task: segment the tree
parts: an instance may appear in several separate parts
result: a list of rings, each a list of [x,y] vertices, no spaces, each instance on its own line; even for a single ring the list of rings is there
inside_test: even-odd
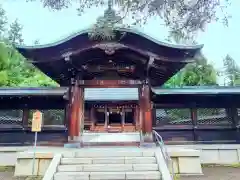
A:
[[[8,39],[10,42],[11,43],[14,45],[15,44],[21,44],[23,43],[22,32],[22,28],[23,28],[19,23],[17,19],[10,25],[10,29],[8,33]]]
[[[228,78],[228,85],[232,86],[240,84],[240,68],[235,61],[230,55],[228,55],[223,59],[224,69],[224,75],[225,73],[227,80]]]
[[[39,45],[40,43],[40,41],[38,39],[34,41],[34,45]]]
[[[5,10],[0,6],[0,36],[2,39],[3,34],[5,31],[5,27],[7,23],[7,19],[5,14]]]
[[[79,7],[77,9],[80,15],[87,9],[95,6],[98,7],[106,5],[106,3],[115,5],[119,7],[117,14],[121,15],[122,19],[132,17],[133,21],[132,25],[139,24],[144,24],[150,17],[155,16],[159,16],[163,21],[165,26],[169,27],[172,36],[180,36],[186,38],[192,37],[194,33],[200,29],[203,30],[206,24],[213,20],[217,20],[220,18],[216,16],[217,9],[220,8],[223,13],[223,18],[221,18],[226,25],[228,24],[228,20],[229,16],[225,11],[224,13],[224,9],[228,4],[228,0],[78,0],[80,1],[72,0],[34,0],[37,1],[41,1],[44,7],[48,7],[55,10],[60,10],[64,8],[67,8],[77,2]],[[114,21],[119,24],[119,17]],[[103,28],[113,28],[108,26]]]
[[[9,28],[6,27],[8,20],[5,15],[5,11],[0,6],[0,86],[9,86],[13,87],[20,86],[57,86],[59,85],[41,72],[35,67],[31,64],[27,62],[25,58],[21,55],[19,53],[14,47],[15,44],[23,44],[22,31],[22,27],[20,23],[16,20],[11,24]]]
[[[167,87],[172,87],[191,86],[202,86],[217,85],[217,73],[213,66],[207,62],[207,59],[201,55],[197,58],[196,59],[194,63],[189,64],[178,73],[166,82],[164,86]]]
[[[45,75],[31,64],[27,62],[25,58],[16,51],[13,46],[8,46],[4,43],[0,44],[0,86],[21,87],[28,87],[49,86],[58,86],[58,84]]]

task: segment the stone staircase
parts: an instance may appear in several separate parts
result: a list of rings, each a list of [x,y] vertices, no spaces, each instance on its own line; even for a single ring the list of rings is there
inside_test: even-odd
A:
[[[104,148],[84,148],[84,149],[68,154],[64,153],[58,166],[57,171],[54,175],[54,180],[144,180],[161,180],[161,173],[160,173],[155,152],[152,148],[147,149],[143,148]]]
[[[141,139],[140,134],[139,132],[131,132],[113,133],[100,133],[90,132],[86,132],[80,137],[82,138],[81,140],[83,144],[85,147],[92,146],[139,146],[140,144]]]

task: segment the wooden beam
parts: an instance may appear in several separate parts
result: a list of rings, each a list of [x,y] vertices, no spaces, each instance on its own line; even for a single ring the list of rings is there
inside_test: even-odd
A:
[[[134,47],[130,45],[126,45],[119,43],[115,43],[109,42],[111,43],[97,43],[97,44],[93,46],[92,44],[87,46],[83,49],[82,48],[71,51],[65,54],[69,54],[72,56],[78,56],[81,54],[85,54],[90,52],[90,51],[94,52],[95,49],[101,49],[108,55],[110,55],[109,53],[110,51],[112,56],[114,53],[115,55],[116,51],[123,50],[131,51],[144,57],[144,56],[147,57],[154,56],[156,60],[168,62],[174,62],[178,63],[179,61],[182,62],[193,62],[192,57],[191,59],[190,55],[186,57],[172,57],[161,55],[151,52]],[[54,60],[56,58],[50,58]],[[105,52],[109,52],[107,53]],[[57,59],[59,59],[58,57]]]
[[[123,87],[122,88],[126,87],[130,88],[133,87],[137,87],[142,84],[142,82],[138,80],[81,80],[80,79],[79,84],[81,87],[85,87],[94,88],[92,87],[101,88],[107,88],[105,87],[112,88],[119,88]]]
[[[155,60],[154,57],[150,56],[147,66],[147,72],[153,64]]]

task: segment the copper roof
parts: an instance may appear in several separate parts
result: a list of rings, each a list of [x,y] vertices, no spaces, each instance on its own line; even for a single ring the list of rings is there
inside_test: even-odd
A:
[[[180,45],[175,45],[159,41],[138,31],[130,29],[116,29],[117,39],[110,42],[101,42],[90,40],[88,36],[89,29],[71,35],[58,42],[46,45],[34,46],[18,46],[17,48],[21,54],[47,75],[58,82],[61,86],[69,85],[71,77],[75,77],[79,73],[83,79],[92,79],[103,76],[103,74],[110,78],[108,74],[94,73],[89,73],[84,68],[86,64],[95,65],[106,65],[110,61],[118,65],[121,64],[127,64],[136,66],[136,70],[132,73],[120,73],[119,76],[131,79],[144,79],[148,78],[153,86],[160,86],[188,63],[192,62],[203,46],[203,45],[184,46]],[[119,36],[124,32],[125,36]]]

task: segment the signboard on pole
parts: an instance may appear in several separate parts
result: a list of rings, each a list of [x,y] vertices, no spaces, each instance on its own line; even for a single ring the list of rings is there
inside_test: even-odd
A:
[[[32,123],[32,127],[31,131],[34,132],[35,132],[34,146],[33,159],[32,174],[33,175],[34,175],[35,165],[35,155],[37,143],[37,136],[38,132],[41,132],[42,122],[42,112],[41,112],[38,110],[36,110],[33,114]]]
[[[38,110],[33,113],[32,124],[32,130],[31,128],[32,132],[41,132],[42,122],[42,113]]]

